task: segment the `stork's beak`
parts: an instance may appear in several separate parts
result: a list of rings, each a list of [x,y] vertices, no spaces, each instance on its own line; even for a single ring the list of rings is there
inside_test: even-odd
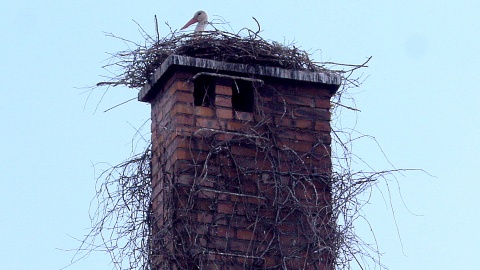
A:
[[[199,21],[198,20],[196,17],[192,18],[191,20],[187,22],[185,26],[184,26],[179,30],[182,30],[195,23]]]

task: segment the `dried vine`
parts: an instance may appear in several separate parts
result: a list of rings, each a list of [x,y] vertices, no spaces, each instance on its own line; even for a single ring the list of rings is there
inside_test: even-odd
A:
[[[198,234],[196,221],[192,220],[191,212],[195,203],[206,197],[214,201],[221,195],[235,197],[245,210],[250,229],[276,236],[250,244],[243,258],[235,258],[252,268],[264,258],[265,253],[274,250],[284,252],[278,242],[284,211],[299,211],[306,218],[300,225],[312,232],[312,253],[318,252],[322,256],[318,260],[334,261],[335,269],[350,269],[352,262],[364,267],[369,260],[383,268],[378,259],[378,250],[362,242],[355,233],[354,221],[361,216],[360,210],[365,203],[359,199],[359,195],[396,170],[376,172],[354,172],[350,164],[355,157],[350,151],[353,140],[350,132],[333,128],[331,160],[333,164],[333,173],[312,173],[311,165],[317,153],[301,153],[278,144],[276,139],[280,132],[269,120],[263,106],[257,106],[252,127],[248,131],[228,134],[217,130],[200,130],[187,136],[191,146],[201,144],[209,147],[200,152],[192,152],[192,159],[182,173],[190,175],[189,183],[177,184],[179,175],[164,173],[164,180],[170,190],[169,204],[177,209],[178,216],[172,217],[169,223],[159,227],[152,215],[151,161],[152,157],[150,146],[143,152],[118,165],[113,166],[98,177],[97,200],[92,218],[92,229],[78,251],[106,250],[110,255],[116,269],[151,269],[152,261],[159,257],[179,265],[184,269],[200,268],[209,261],[207,257],[212,254],[202,250],[202,235]],[[118,75],[96,85],[113,86],[121,85],[133,88],[141,88],[147,82],[156,68],[171,54],[177,54],[247,64],[275,66],[290,69],[327,72],[334,72],[342,75],[344,83],[333,99],[331,112],[335,114],[343,108],[357,110],[342,103],[349,89],[360,86],[362,77],[356,77],[355,71],[366,66],[370,58],[360,65],[343,65],[336,63],[317,63],[311,60],[308,53],[294,46],[287,46],[265,40],[259,36],[259,31],[244,29],[244,33],[233,34],[216,30],[201,35],[172,33],[164,38],[153,38],[143,31],[148,45],[135,44],[136,49],[113,54],[112,62],[104,68],[120,67]],[[256,152],[255,163],[267,165],[254,168],[245,165],[244,157],[231,149],[238,145]],[[309,190],[309,185],[320,186],[328,191],[303,199],[297,189]],[[166,246],[173,244],[169,233],[172,229],[187,237],[172,249]],[[222,183],[226,178],[239,185],[220,185],[209,190],[203,182]],[[241,187],[245,179],[255,179],[257,187],[252,192]],[[275,196],[270,198],[259,188],[269,182]],[[277,223],[271,224],[261,216],[273,214]],[[175,201],[179,193],[188,194],[186,201]],[[230,140],[215,140],[220,135],[228,135]],[[262,104],[261,93],[257,88],[258,104]],[[177,254],[190,254],[191,258],[181,258]],[[318,137],[318,147],[323,147],[322,138]],[[277,265],[277,269],[287,269],[288,265]],[[178,132],[165,127],[164,132]],[[264,210],[273,208],[272,213]]]

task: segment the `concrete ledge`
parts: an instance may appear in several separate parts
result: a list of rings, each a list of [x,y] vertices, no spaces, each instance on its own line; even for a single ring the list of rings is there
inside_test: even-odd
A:
[[[152,88],[162,77],[169,69],[175,66],[181,66],[193,68],[199,68],[205,70],[210,70],[221,73],[222,71],[230,73],[240,73],[259,76],[257,77],[267,77],[316,83],[334,86],[337,88],[341,85],[342,79],[340,75],[334,73],[320,72],[314,72],[295,70],[290,70],[276,67],[266,66],[259,66],[225,62],[207,59],[176,55],[170,55],[156,70],[152,76],[149,83],[144,86],[138,93],[138,101],[148,102],[151,94]]]

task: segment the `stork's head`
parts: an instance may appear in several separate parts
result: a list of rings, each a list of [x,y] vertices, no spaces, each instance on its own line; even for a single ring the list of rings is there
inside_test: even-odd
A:
[[[208,22],[208,16],[205,11],[201,11],[203,10],[196,12],[191,20],[186,23],[181,29],[182,30],[186,28],[195,23],[198,23],[195,29],[195,32],[203,31],[205,28]]]

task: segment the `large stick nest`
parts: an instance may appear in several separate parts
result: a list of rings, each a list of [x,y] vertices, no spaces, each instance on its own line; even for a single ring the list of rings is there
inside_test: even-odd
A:
[[[173,33],[161,39],[157,36],[156,40],[148,35],[147,40],[151,41],[151,45],[143,45],[135,44],[137,49],[120,52],[112,55],[113,63],[108,64],[105,68],[116,66],[121,68],[120,72],[114,72],[117,76],[110,79],[106,82],[99,82],[96,86],[107,85],[124,85],[130,88],[141,88],[148,82],[153,73],[167,57],[173,54],[244,64],[278,67],[287,69],[328,72],[326,68],[318,63],[313,62],[306,51],[300,49],[294,45],[284,45],[277,42],[270,42],[259,36],[257,32],[246,29],[247,34],[243,36],[218,30],[199,33],[181,34]],[[117,37],[109,33],[110,36]],[[133,42],[121,39],[128,42]]]

